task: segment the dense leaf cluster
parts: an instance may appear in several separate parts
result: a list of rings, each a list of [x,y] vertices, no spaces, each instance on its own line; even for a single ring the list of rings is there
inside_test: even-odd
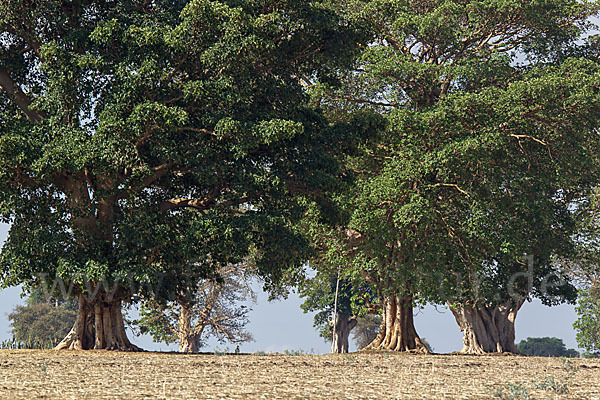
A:
[[[501,304],[508,300],[536,296],[549,304],[567,299],[573,301],[577,293],[563,272],[553,266],[555,256],[569,254],[573,250],[576,215],[572,210],[598,183],[598,138],[600,69],[588,51],[595,42],[581,40],[589,26],[587,17],[597,11],[598,4],[569,1],[536,2],[458,1],[430,2],[428,1],[349,1],[342,9],[349,20],[360,21],[369,29],[371,40],[340,87],[318,85],[314,94],[337,118],[340,110],[373,109],[386,117],[386,129],[363,145],[359,154],[348,157],[346,166],[357,178],[344,203],[350,214],[345,254],[347,276],[365,277],[381,291],[412,294],[425,301],[483,304]]]
[[[337,167],[330,150],[345,131],[331,127],[321,113],[307,106],[307,96],[297,76],[309,75],[327,82],[353,53],[349,47],[358,36],[325,5],[317,2],[253,1],[59,1],[37,2],[13,0],[0,4],[0,143],[0,215],[12,227],[0,257],[2,285],[37,284],[40,275],[74,284],[74,292],[86,292],[87,282],[121,286],[124,298],[168,282],[167,291],[176,291],[183,271],[177,268],[193,259],[196,274],[211,275],[211,265],[240,262],[251,255],[258,272],[274,290],[286,267],[300,266],[308,253],[306,241],[289,226],[299,213],[293,196],[335,186]]]
[[[518,343],[517,347],[520,353],[531,356],[554,357],[578,357],[579,353],[573,349],[567,349],[562,340],[554,337],[545,337],[543,338],[528,338]]]
[[[589,35],[592,17],[600,8],[596,1],[396,0],[302,1],[265,0],[177,1],[106,0],[46,1],[6,0],[0,6],[0,220],[11,223],[10,235],[0,254],[0,284],[36,286],[42,280],[56,290],[60,280],[76,294],[116,295],[121,300],[155,298],[159,307],[194,288],[201,279],[219,279],[217,267],[247,263],[275,296],[286,292],[286,286],[302,282],[306,310],[322,310],[316,323],[323,324],[332,306],[333,280],[341,283],[340,310],[352,314],[378,311],[381,299],[400,296],[409,301],[493,307],[537,297],[547,304],[576,299],[569,268],[557,260],[573,259],[581,245],[598,245],[577,221],[600,182],[600,68],[597,57],[598,39]],[[306,260],[318,271],[313,280],[301,281]]]

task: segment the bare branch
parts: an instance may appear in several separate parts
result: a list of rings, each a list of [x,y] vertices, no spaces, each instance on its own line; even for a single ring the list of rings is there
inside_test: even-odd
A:
[[[339,98],[335,98],[332,100],[339,101],[346,101],[354,103],[364,104],[368,104],[377,106],[390,107],[397,107],[401,105],[398,103],[393,103],[381,102],[365,99],[359,99],[348,97],[337,97]]]
[[[547,146],[547,143],[539,139],[529,135],[523,135],[513,134],[509,134],[509,136],[514,137],[518,139],[528,138],[544,146]]]
[[[185,198],[173,198],[165,201],[160,204],[160,210],[164,212],[169,210],[181,208],[192,208],[197,210],[204,211],[214,207],[229,207],[248,202],[248,198],[243,198],[234,200],[218,201],[216,200],[224,188],[222,188],[213,190],[205,199]]]
[[[199,133],[201,133],[213,136],[217,136],[216,132],[207,129],[191,127],[185,126],[187,127],[181,127],[176,130],[181,131],[189,131]]]
[[[456,184],[440,183],[438,183],[433,186],[435,187],[441,187],[439,186],[448,187],[452,187],[459,191],[461,193],[467,196],[469,196],[469,193],[462,189]]]

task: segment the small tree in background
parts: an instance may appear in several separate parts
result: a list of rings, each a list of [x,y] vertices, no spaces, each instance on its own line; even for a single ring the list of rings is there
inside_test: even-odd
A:
[[[528,338],[518,343],[517,346],[518,351],[524,355],[532,356],[555,357],[579,357],[579,353],[573,349],[567,349],[562,339],[551,337],[544,337],[540,338]]]
[[[319,329],[321,336],[327,341],[332,340],[331,353],[347,353],[349,349],[349,337],[352,330],[357,326],[359,315],[374,307],[369,301],[374,297],[368,284],[356,282],[343,275],[343,270],[338,277],[338,271],[325,269],[323,264],[323,270],[319,271],[315,277],[306,281],[300,292],[300,296],[306,299],[301,307],[306,312],[317,312],[314,318],[314,326]]]
[[[381,316],[372,314],[368,314],[358,318],[357,321],[357,325],[353,332],[353,340],[357,348],[361,349],[369,345],[376,337],[379,331],[379,328],[381,324]]]
[[[251,300],[255,302],[255,296],[247,280],[245,264],[225,266],[219,269],[219,276],[199,279],[195,290],[190,292],[179,292],[174,300],[165,304],[161,304],[152,300],[146,301],[141,310],[141,319],[132,322],[139,327],[140,334],[149,333],[156,342],[163,342],[167,344],[177,342],[181,353],[197,353],[209,337],[215,337],[221,342],[243,343],[252,340],[252,335],[244,329],[248,322],[248,314],[252,309],[241,303]]]
[[[577,341],[579,346],[583,348],[591,355],[600,355],[600,228],[600,188],[596,188],[579,206],[578,222],[579,226],[576,251],[571,259],[560,260],[560,264],[573,279],[579,289],[576,311],[579,316],[578,320],[573,325],[577,332]]]
[[[325,274],[319,273],[301,290],[300,295],[306,299],[301,307],[305,312],[318,311],[314,318],[314,326],[320,331],[320,335],[327,341],[332,341],[331,353],[347,353],[349,350],[349,343],[348,339],[350,333],[357,323],[356,316],[352,310],[351,293],[352,288],[348,281],[343,279],[338,282],[337,278]],[[337,303],[335,298],[336,294],[336,285],[338,290]],[[333,314],[335,318],[331,318]]]
[[[600,356],[600,269],[597,264],[589,265],[585,268],[574,269],[580,272],[583,276],[587,276],[587,280],[584,280],[579,293],[577,305],[575,309],[579,317],[573,325],[577,332],[576,337],[578,345],[584,349],[591,355]]]
[[[47,297],[41,288],[36,288],[30,294],[26,301],[26,305],[15,307],[14,311],[8,316],[12,330],[13,342],[18,343],[22,346],[28,348],[50,348],[56,346],[65,336],[70,330],[75,322],[77,306],[76,301],[69,301]]]
[[[586,350],[590,354],[600,357],[600,297],[597,291],[595,297],[592,291],[581,291],[576,310],[579,316],[578,320],[573,324],[578,332],[576,336],[578,344]]]

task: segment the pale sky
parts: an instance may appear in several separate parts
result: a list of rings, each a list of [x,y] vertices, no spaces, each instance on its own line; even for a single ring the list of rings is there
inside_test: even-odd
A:
[[[263,351],[268,352],[281,352],[285,350],[302,350],[308,353],[313,352],[317,354],[329,352],[329,344],[325,343],[313,327],[313,314],[304,314],[300,307],[303,300],[293,293],[287,300],[268,302],[266,293],[259,292],[251,313],[248,329],[254,337],[256,341],[240,345],[240,351],[245,352]],[[517,317],[516,328],[517,342],[528,337],[557,337],[562,339],[568,348],[576,348],[575,332],[571,326],[577,317],[573,306],[565,305],[546,307],[536,300],[523,306]],[[444,353],[461,350],[462,345],[462,336],[452,314],[442,307],[436,308],[429,306],[422,310],[416,310],[415,323],[419,335],[427,339],[436,352]],[[7,316],[17,305],[23,303],[19,288],[11,288],[0,291],[0,342],[10,338],[10,328]],[[176,351],[178,346],[153,343],[151,338],[146,336],[138,337],[130,336],[132,342],[147,350]],[[212,351],[218,347],[221,351],[227,347],[232,352],[236,345],[218,343],[212,341],[201,351]],[[0,225],[0,243],[4,242],[7,232],[7,225]]]

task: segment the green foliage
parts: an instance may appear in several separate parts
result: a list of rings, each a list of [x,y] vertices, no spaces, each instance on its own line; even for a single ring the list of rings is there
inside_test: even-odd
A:
[[[113,286],[121,301],[151,300],[162,306],[214,274],[216,266],[250,262],[273,296],[282,295],[303,277],[303,263],[309,258],[318,275],[304,285],[305,310],[319,310],[315,323],[322,326],[332,308],[332,278],[341,268],[340,313],[363,314],[377,310],[376,296],[411,294],[419,302],[498,304],[538,296],[546,305],[576,299],[568,273],[554,261],[574,255],[578,207],[599,183],[600,68],[594,50],[595,38],[585,39],[598,3],[573,0],[550,0],[542,2],[361,0],[296,2],[233,0],[78,2],[68,6],[57,0],[38,2],[15,0],[0,3],[0,219],[12,225],[0,258],[0,285],[46,286],[60,293],[59,280],[75,294],[99,293],[108,298]],[[594,345],[592,321],[582,320],[583,340]],[[531,256],[532,271],[522,255]],[[511,279],[530,273],[530,279]]]
[[[600,297],[596,294],[594,296],[590,290],[581,290],[578,300],[576,311],[579,317],[573,326],[578,331],[576,336],[578,345],[585,349],[589,353],[600,353]]]
[[[490,392],[491,396],[495,399],[506,400],[526,400],[530,399],[530,397],[526,387],[520,383],[508,383]]]
[[[551,337],[544,337],[542,338],[528,338],[518,343],[517,346],[518,351],[524,355],[550,357],[579,357],[579,353],[573,349],[567,349],[562,339]]]
[[[2,344],[2,348],[50,349],[56,346],[67,334],[73,327],[77,313],[78,305],[76,300],[55,299],[48,296],[43,287],[36,287],[31,290],[24,306],[17,306],[8,316],[11,325],[12,339]]]
[[[299,356],[307,354],[306,353],[305,351],[301,349],[297,350],[291,349],[285,349],[284,352],[285,355],[295,356]]]
[[[13,338],[18,342],[22,342],[26,348],[50,348],[56,346],[69,332],[73,326],[77,313],[71,309],[61,306],[55,306],[49,303],[39,303],[22,306],[17,306],[13,312],[8,315],[11,326]]]
[[[319,329],[320,335],[327,341],[331,341],[331,329],[328,324],[332,317],[334,311],[337,276],[329,275],[324,272],[318,272],[315,277],[306,281],[298,294],[305,299],[301,307],[306,312],[312,312],[317,311],[314,317],[314,326]],[[354,284],[347,279],[340,279],[338,291],[337,307],[337,311],[339,315],[346,318],[357,314],[360,310],[353,303],[353,298],[360,296],[368,296],[369,289],[367,285],[358,283]]]
[[[78,309],[78,302],[76,298],[66,298],[60,297],[56,298],[50,297],[47,288],[43,287],[34,287],[28,294],[26,300],[26,306],[33,306],[39,304],[50,304],[56,307],[61,307],[68,310],[77,311]]]
[[[542,381],[537,382],[535,386],[538,389],[550,391],[558,395],[564,395],[569,393],[570,389],[570,381],[579,370],[579,368],[570,360],[561,357],[561,361],[564,372],[562,379],[557,379],[553,376],[548,376]]]
[[[331,205],[337,217],[330,219],[326,217],[323,209],[319,209],[315,202],[308,205],[304,217],[299,224],[300,228],[310,240],[313,246],[317,249],[310,261],[310,266],[315,274],[312,278],[305,279],[299,287],[299,296],[305,299],[301,307],[306,312],[316,312],[314,319],[314,325],[326,341],[331,341],[332,333],[329,324],[334,312],[335,305],[336,287],[338,291],[337,312],[342,318],[366,314],[377,300],[372,288],[361,276],[353,275],[354,271],[350,265],[351,259],[345,250],[343,235],[338,232],[345,215],[344,204],[340,201],[345,197],[350,186],[346,184],[341,192],[337,192],[337,203]]]
[[[537,389],[548,390],[560,395],[569,393],[568,383],[567,385],[565,382],[560,382],[552,376],[548,376],[544,380],[537,383],[536,386]]]
[[[580,287],[576,311],[579,317],[573,326],[577,332],[577,341],[580,347],[584,348],[589,353],[600,353],[600,240],[600,193],[597,187],[593,192],[582,201],[578,209],[579,220],[576,251],[573,256],[565,260],[561,260],[561,264],[574,278]]]
[[[209,276],[215,262],[225,265],[252,257],[257,273],[263,277],[267,288],[275,293],[299,275],[310,248],[293,225],[301,209],[296,198],[299,194],[310,196],[335,184],[339,170],[335,160],[336,145],[354,134],[329,123],[320,111],[311,107],[299,77],[308,76],[330,82],[351,57],[360,36],[351,24],[340,19],[326,2],[234,1],[160,1],[78,2],[68,5],[56,0],[39,3],[13,0],[0,3],[0,169],[0,220],[11,223],[10,233],[0,255],[0,283],[3,287],[19,284],[33,287],[45,281],[61,280],[77,294],[90,294],[100,288],[100,297],[111,297],[101,285],[118,288],[118,297],[125,301],[148,297],[167,298],[186,284],[180,266],[190,259],[199,260],[193,273]]]
[[[546,304],[575,300],[576,292],[565,273],[553,265],[554,256],[571,254],[576,223],[572,205],[598,184],[599,137],[594,133],[600,121],[598,115],[600,70],[594,59],[582,57],[589,43],[580,40],[588,27],[588,15],[598,12],[598,3],[557,0],[548,2],[454,2],[354,0],[340,6],[348,19],[364,25],[371,35],[371,42],[357,59],[355,66],[340,86],[321,85],[314,94],[333,116],[349,111],[375,110],[386,118],[385,130],[359,148],[344,164],[356,175],[356,186],[346,195],[349,235],[343,242],[354,276],[365,276],[378,294],[418,294],[418,301],[451,302],[492,305],[538,297]],[[531,279],[522,279],[529,271],[523,254],[533,257]]]

